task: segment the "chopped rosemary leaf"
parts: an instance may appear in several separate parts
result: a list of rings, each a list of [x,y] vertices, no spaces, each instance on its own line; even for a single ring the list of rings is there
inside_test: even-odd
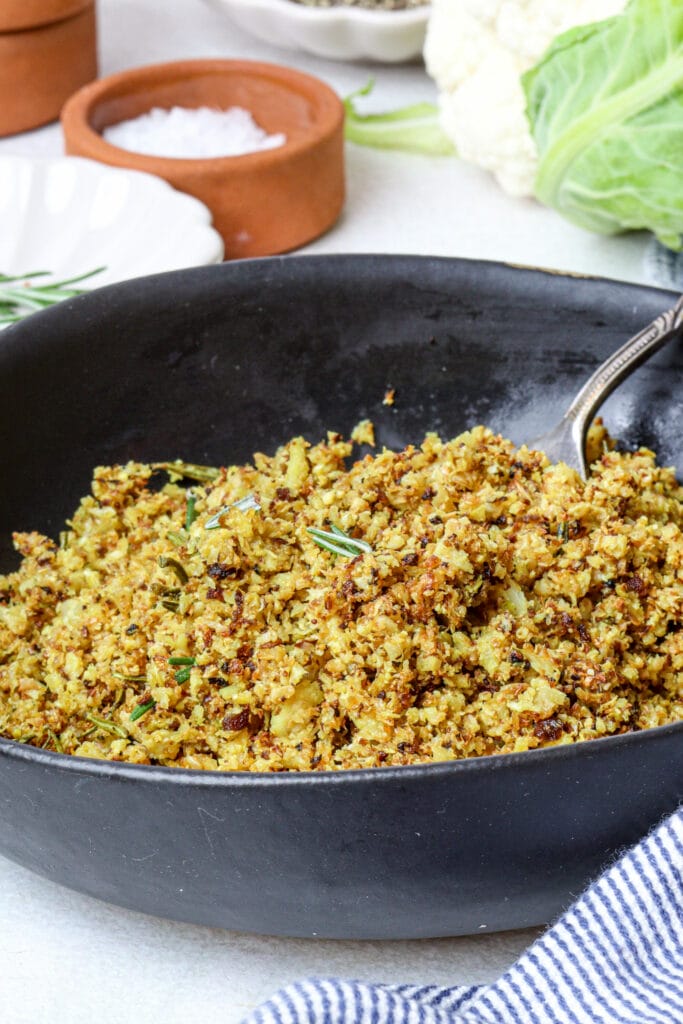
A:
[[[174,675],[176,683],[181,684],[186,682],[190,679],[191,673],[191,668],[190,666],[179,669]]]
[[[86,713],[84,717],[94,725],[101,730],[117,736],[121,738],[128,738],[128,732],[121,726],[108,720],[99,718],[90,713]]]
[[[179,601],[170,599],[163,599],[160,603],[165,609],[176,613],[179,609]]]
[[[59,737],[55,734],[53,730],[49,728],[46,728],[46,732],[49,738],[49,742],[51,742],[56,752],[64,753],[63,746]]]
[[[182,564],[174,558],[163,556],[159,556],[158,563],[161,568],[170,568],[175,574],[181,584],[186,584],[189,579],[187,572]]]
[[[338,527],[331,525],[331,531],[326,531],[316,528],[308,527],[307,531],[312,537],[316,544],[332,553],[347,557],[356,557],[359,553],[372,553],[372,546],[365,541],[350,537]]]
[[[152,464],[155,470],[166,470],[172,478],[179,479],[184,478],[194,480],[201,483],[211,482],[217,478],[220,472],[219,468],[183,462],[180,459],[172,462],[164,462]]]
[[[196,663],[196,659],[193,657],[178,656],[169,658],[169,664],[173,666],[194,666]]]
[[[130,714],[130,721],[136,721],[149,711],[156,707],[156,700],[151,699],[146,702],[138,705]]]
[[[189,492],[187,498],[185,522],[185,530],[189,531],[197,516],[195,507],[197,498],[192,492]]]
[[[137,682],[143,682],[147,679],[145,674],[137,675],[126,674],[116,671],[112,671],[112,677],[126,681]]]
[[[209,519],[205,524],[205,529],[215,529],[221,527],[221,517],[233,509],[244,512],[251,510],[258,511],[262,508],[258,501],[254,496],[250,494],[229,505],[222,508]]]
[[[313,536],[315,543],[320,547],[330,552],[331,553],[345,557],[356,557],[358,553],[356,550],[352,551],[345,547],[319,537]]]
[[[184,530],[178,531],[169,531],[167,534],[167,539],[171,541],[176,547],[182,547],[186,545],[188,539],[189,539]]]
[[[334,524],[330,524],[330,531],[340,538],[342,538],[350,545],[356,546],[363,551],[370,553],[372,552],[372,548],[369,543],[360,539],[354,538],[347,534]]]

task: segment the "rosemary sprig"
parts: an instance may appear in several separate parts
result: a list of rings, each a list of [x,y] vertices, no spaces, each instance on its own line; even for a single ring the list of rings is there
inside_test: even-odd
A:
[[[196,666],[196,659],[193,657],[182,657],[178,656],[169,658],[169,664],[173,666],[183,666],[173,675],[177,684],[182,684],[188,681],[191,675],[191,667]]]
[[[110,721],[96,717],[96,716],[90,713],[86,713],[84,717],[94,725],[101,730],[124,739],[128,738],[128,733],[124,728]]]
[[[138,705],[131,713],[129,717],[132,722],[136,721],[149,711],[156,707],[156,702],[153,698],[148,701]]]
[[[106,267],[100,267],[81,275],[44,285],[36,285],[32,282],[37,278],[49,276],[50,271],[39,271],[15,276],[0,274],[0,326],[16,322],[34,312],[54,305],[65,299],[74,297],[83,293],[83,289],[71,287],[102,272]]]
[[[220,472],[219,468],[183,462],[182,460],[174,460],[176,461],[155,463],[152,467],[156,470],[165,470],[172,478],[179,479],[190,479],[202,483],[210,482],[216,479]]]
[[[351,537],[334,524],[330,524],[330,531],[326,531],[316,528],[310,527],[306,530],[312,537],[316,544],[332,553],[347,557],[355,557],[361,553],[372,553],[372,547],[368,542]]]
[[[167,531],[167,539],[171,541],[176,547],[184,547],[189,539],[184,529],[180,531]]]
[[[175,574],[180,583],[184,585],[188,582],[189,578],[188,574],[183,565],[177,560],[173,558],[164,556],[158,556],[158,563],[161,568],[170,568]]]
[[[188,492],[186,508],[185,525],[185,530],[189,531],[197,516],[196,507],[195,509],[197,498],[191,491]]]
[[[252,495],[250,494],[233,503],[222,508],[209,519],[205,524],[205,529],[215,529],[221,527],[221,517],[233,509],[245,512],[250,510],[259,511],[261,508],[259,501]]]
[[[60,739],[51,728],[46,728],[45,732],[49,738],[42,744],[43,748],[50,742],[51,742],[55,751],[60,753],[64,753],[64,749]]]

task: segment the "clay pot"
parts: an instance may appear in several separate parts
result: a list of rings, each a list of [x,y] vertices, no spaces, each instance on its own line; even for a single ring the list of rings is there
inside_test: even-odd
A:
[[[75,91],[97,76],[96,34],[96,16],[94,0],[2,0],[0,7],[0,95],[7,97],[0,106],[0,137],[33,128],[56,119],[66,99]]]
[[[14,31],[46,25],[53,22],[64,20],[75,15],[90,4],[89,0],[2,0],[0,7],[0,32]]]
[[[336,221],[344,201],[343,129],[344,111],[340,99],[326,84],[311,76],[286,67],[246,61],[197,60],[145,67],[117,74],[85,87],[66,104],[62,118],[67,153],[156,174],[180,190],[194,195],[210,208],[216,228],[224,239],[227,258],[269,255],[293,250],[320,235]],[[241,156],[200,159],[149,156],[130,152],[107,143],[100,134],[106,126],[139,116],[154,107],[169,108],[173,106],[227,108],[238,105],[250,111],[259,125],[269,133],[284,132],[287,140],[282,147]]]

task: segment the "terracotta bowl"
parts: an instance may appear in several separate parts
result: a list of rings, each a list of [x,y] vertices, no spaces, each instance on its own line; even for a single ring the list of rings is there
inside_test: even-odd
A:
[[[71,94],[97,75],[96,32],[96,14],[94,0],[0,0],[0,95],[11,98],[0,103],[0,137],[31,129],[56,119],[63,104]]]
[[[92,0],[2,0],[0,7],[0,31],[16,31],[56,22],[73,16],[92,4]]]
[[[343,135],[344,109],[339,97],[325,84],[313,77],[286,67],[246,61],[198,60],[137,68],[108,77],[83,88],[67,104],[61,114],[67,153],[156,174],[178,189],[196,196],[212,210],[214,225],[225,241],[226,259],[283,253],[299,247],[329,229],[339,216],[344,198]],[[226,108],[237,105],[250,111],[259,125],[269,133],[283,132],[288,140],[282,147],[241,156],[195,159],[148,156],[124,150],[105,141],[101,133],[107,126],[136,117],[154,107],[170,108],[174,106]]]

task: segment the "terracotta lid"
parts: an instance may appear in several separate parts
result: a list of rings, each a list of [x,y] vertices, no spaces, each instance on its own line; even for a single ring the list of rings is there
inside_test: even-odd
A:
[[[299,247],[326,231],[338,218],[344,199],[344,107],[337,94],[319,79],[287,67],[247,61],[197,60],[137,68],[94,82],[74,95],[61,113],[67,153],[156,174],[178,189],[196,196],[208,206],[226,246],[226,258],[272,255]],[[222,109],[237,105],[250,111],[257,123],[268,133],[284,132],[287,140],[283,146],[241,156],[197,159],[148,156],[121,149],[106,142],[101,133],[106,126],[136,117],[154,107],[169,108],[175,106],[190,108],[205,106]]]
[[[14,31],[32,28],[71,17],[92,3],[92,0],[0,0],[0,31]]]

